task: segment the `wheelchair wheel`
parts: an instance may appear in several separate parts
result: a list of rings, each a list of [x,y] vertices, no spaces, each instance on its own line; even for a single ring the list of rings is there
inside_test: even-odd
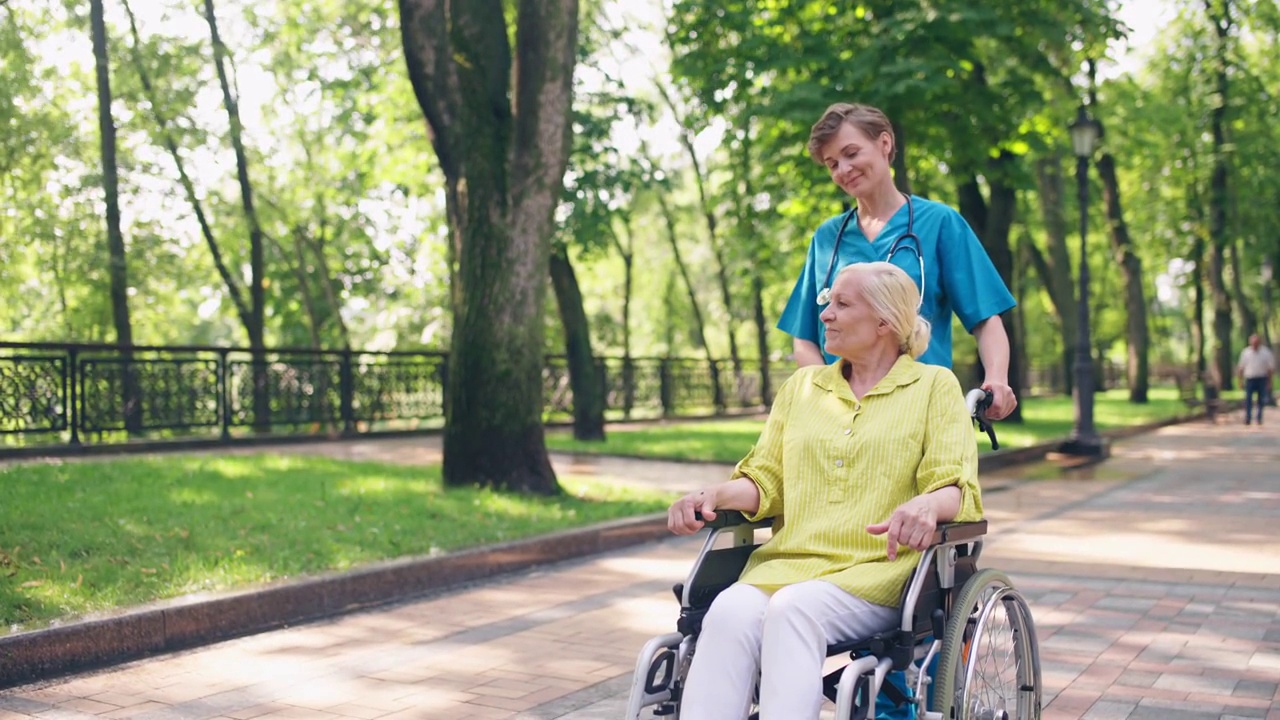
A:
[[[932,709],[949,720],[1038,720],[1041,715],[1042,688],[1038,644],[1029,607],[1004,573],[991,569],[982,569],[973,575],[958,594],[947,622],[933,689]]]

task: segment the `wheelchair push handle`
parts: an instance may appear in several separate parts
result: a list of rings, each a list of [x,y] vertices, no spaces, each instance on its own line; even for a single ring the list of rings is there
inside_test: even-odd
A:
[[[989,391],[980,388],[976,388],[969,391],[966,397],[966,405],[972,418],[980,430],[985,431],[990,439],[993,450],[998,450],[999,446],[992,422],[987,417],[986,413],[993,401],[993,394]]]

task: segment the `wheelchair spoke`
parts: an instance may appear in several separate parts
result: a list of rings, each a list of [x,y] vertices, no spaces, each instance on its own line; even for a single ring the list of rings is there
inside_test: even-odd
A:
[[[967,686],[969,718],[999,720],[1016,716],[1018,685],[1017,681],[1019,656],[1015,634],[1005,603],[1001,602],[992,608],[981,629],[981,634],[971,652],[973,667],[973,682]],[[990,602],[992,593],[985,600]]]
[[[935,678],[938,686],[933,709],[949,720],[1039,720],[1041,692],[1035,631],[1028,608],[1005,574],[985,568],[976,574],[962,587],[949,621]]]

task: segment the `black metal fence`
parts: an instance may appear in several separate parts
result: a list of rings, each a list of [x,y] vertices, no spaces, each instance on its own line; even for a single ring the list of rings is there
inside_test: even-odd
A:
[[[27,453],[34,449],[107,447],[140,441],[171,443],[233,442],[249,438],[336,437],[411,432],[442,427],[444,420],[444,390],[450,356],[443,352],[407,352],[268,350],[255,355],[249,349],[199,346],[132,346],[0,342],[0,456]],[[596,361],[598,380],[604,384],[608,420],[705,416],[759,410],[768,406],[759,361],[743,361],[738,368],[726,360],[600,357]],[[543,366],[544,416],[551,423],[572,417],[573,397],[566,358],[550,355]],[[1028,368],[1027,394],[1056,394],[1066,388],[1061,368]],[[769,392],[774,392],[794,369],[787,361],[771,364]],[[1108,364],[1099,369],[1103,388],[1123,385],[1123,368]],[[964,384],[981,382],[973,365],[956,364],[955,372]]]
[[[109,345],[0,343],[0,454],[34,446],[112,445],[134,440],[228,442],[248,436],[349,436],[429,429],[443,425],[447,352],[401,352],[268,350],[256,356],[248,349],[192,346],[137,346],[130,348]],[[606,414],[611,419],[713,415],[726,412],[762,409],[767,405],[758,361],[747,361],[735,369],[729,361],[599,357],[595,366],[606,391]],[[547,357],[543,374],[546,418],[551,421],[571,418],[573,399],[566,358]],[[773,389],[792,371],[789,362],[770,380]]]

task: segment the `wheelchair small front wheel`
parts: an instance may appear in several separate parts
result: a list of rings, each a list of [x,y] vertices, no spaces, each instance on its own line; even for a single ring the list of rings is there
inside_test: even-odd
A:
[[[973,575],[958,593],[947,622],[934,682],[932,704],[933,710],[949,720],[1038,720],[1041,715],[1042,691],[1038,644],[1029,607],[1004,572],[983,568]]]

